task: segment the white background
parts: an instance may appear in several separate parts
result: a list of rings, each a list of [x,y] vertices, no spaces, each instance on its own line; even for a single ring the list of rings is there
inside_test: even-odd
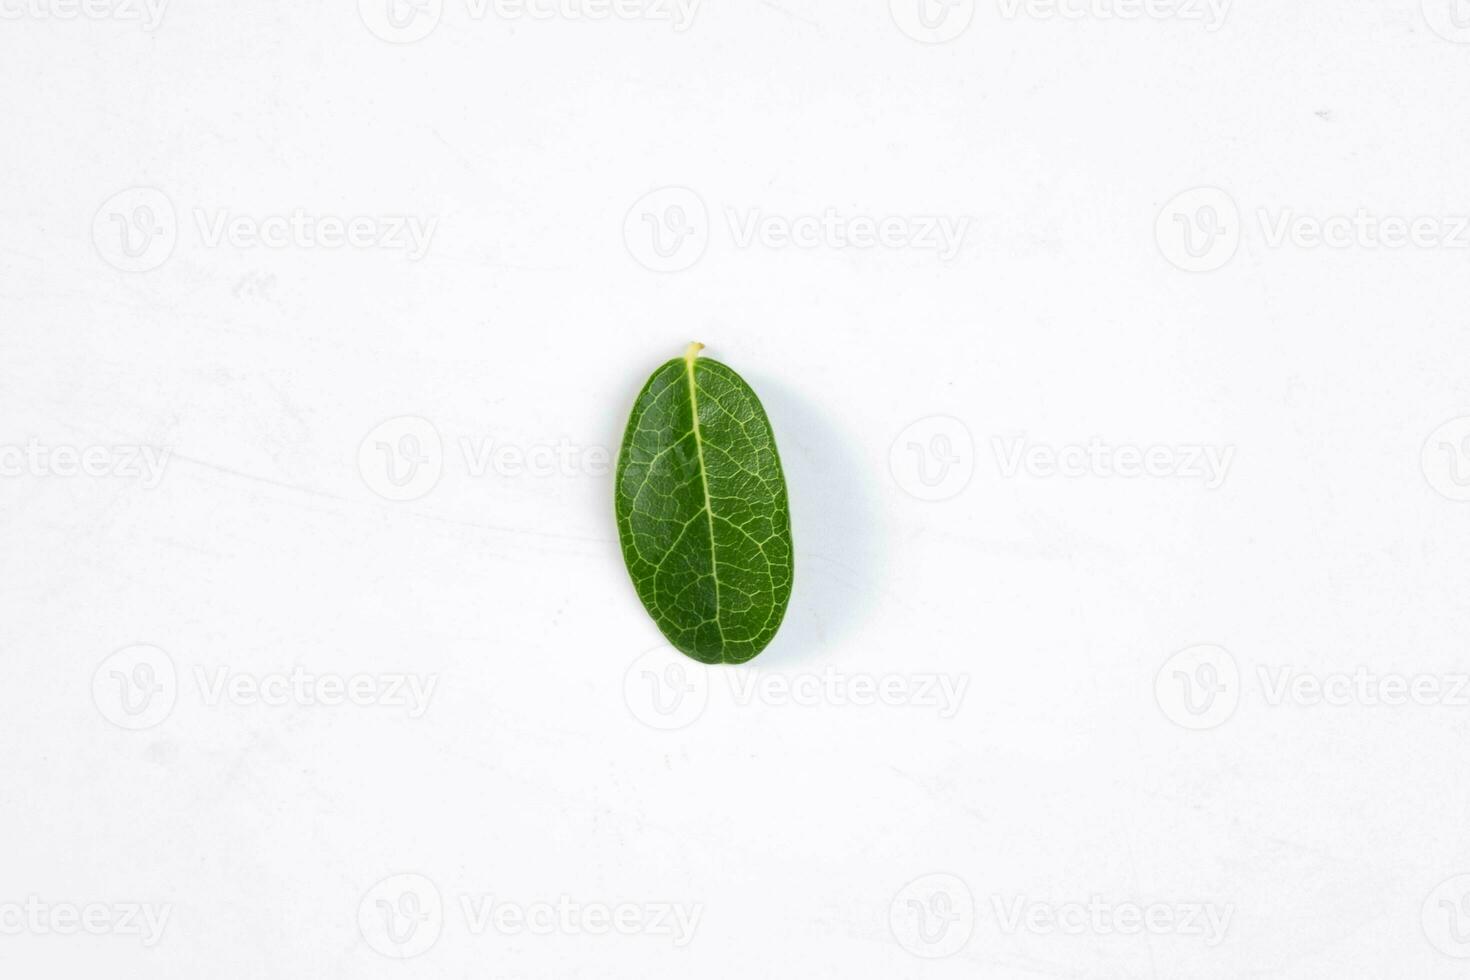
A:
[[[431,0],[396,38],[380,5],[174,3],[151,28],[125,6],[69,19],[65,0],[6,0],[0,26],[0,243],[1,683],[0,974],[17,977],[276,978],[1428,978],[1462,976],[1470,937],[1466,695],[1467,577],[1470,384],[1466,304],[1470,57],[1447,0],[1236,2],[1217,23],[1165,3],[1133,19],[984,0],[933,7],[927,36],[908,0],[705,1],[691,20],[523,16]],[[773,420],[789,482],[796,549],[796,592],[778,640],[748,668],[711,670],[667,658],[621,567],[606,460],[646,375],[696,338],[753,384]],[[579,905],[700,907],[695,935],[474,930],[463,905],[565,900]],[[224,218],[249,228],[298,211],[312,221],[406,216],[435,225],[427,251],[210,236]],[[427,709],[211,694],[218,677],[261,685],[298,667],[316,676],[432,679]],[[830,212],[834,221],[969,219],[959,251],[740,235],[752,215],[786,225]],[[1435,221],[1440,241],[1391,249],[1357,232],[1338,248],[1272,235],[1277,221],[1359,215]],[[1004,465],[1013,446],[1064,454],[1095,439],[1105,447],[1163,447],[1168,476]],[[166,906],[156,943],[121,924],[71,936],[24,908]],[[413,940],[385,941],[374,918],[413,888],[440,897]],[[1153,909],[1174,925],[1141,931],[1094,919],[1048,928],[1073,903]],[[383,495],[388,461],[422,425],[427,485]],[[1368,680],[1331,704],[1272,688],[1282,676],[1322,680],[1362,669]],[[1429,685],[1431,703],[1373,704],[1386,678]],[[1191,447],[1233,454],[1219,485],[1187,471]],[[128,473],[128,446],[169,454],[160,480]],[[66,453],[98,448],[106,473],[67,475]],[[1230,916],[1223,937],[1184,925],[1194,906]],[[653,228],[689,232],[667,258],[653,251]],[[942,681],[964,687],[955,712],[924,693]],[[140,662],[164,691],[136,711]],[[510,452],[477,474],[462,445]],[[900,693],[859,705],[864,683]]]

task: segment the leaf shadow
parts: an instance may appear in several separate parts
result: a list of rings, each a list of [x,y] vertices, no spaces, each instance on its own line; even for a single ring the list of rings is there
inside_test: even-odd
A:
[[[746,376],[771,420],[788,488],[795,562],[793,592],[782,627],[769,647],[751,664],[771,668],[791,666],[824,657],[836,641],[858,627],[878,596],[881,563],[876,553],[875,518],[870,490],[870,468],[862,465],[841,430],[817,407],[780,382],[765,376]]]

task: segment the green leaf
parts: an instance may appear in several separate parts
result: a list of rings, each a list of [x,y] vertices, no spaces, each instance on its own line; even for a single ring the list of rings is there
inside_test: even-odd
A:
[[[683,358],[668,361],[656,370],[638,396],[626,429],[616,472],[615,507],[623,555],[639,597],[667,639],[684,654],[706,663],[742,663],[758,655],[774,638],[791,596],[793,556],[787,493],[771,425],[755,393],[732,369],[716,361],[697,358],[702,344],[691,344]]]

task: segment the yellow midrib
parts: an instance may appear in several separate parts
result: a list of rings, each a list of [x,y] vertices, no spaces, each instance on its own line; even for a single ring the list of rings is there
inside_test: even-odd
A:
[[[695,361],[703,345],[696,342],[690,344],[684,355],[691,408],[692,424],[704,496],[704,507],[707,517],[711,553],[711,572],[715,588],[715,624],[723,643],[723,633],[719,618],[720,601],[718,576],[715,555],[715,534],[712,504],[707,472],[702,446],[702,439],[698,411],[697,389],[695,379]]]

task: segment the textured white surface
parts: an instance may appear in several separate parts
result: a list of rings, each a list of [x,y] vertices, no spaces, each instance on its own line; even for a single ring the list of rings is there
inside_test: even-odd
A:
[[[1149,2],[967,3],[619,0],[603,20],[444,0],[413,7],[178,3],[161,8],[0,0],[0,468],[0,733],[0,973],[7,977],[446,978],[1432,978],[1462,976],[1470,946],[1467,804],[1470,471],[1466,248],[1470,12],[1436,0],[1268,3]],[[693,338],[752,382],[776,426],[792,496],[797,587],[781,637],[749,670],[669,662],[625,575],[613,534],[608,463],[637,387]]]

